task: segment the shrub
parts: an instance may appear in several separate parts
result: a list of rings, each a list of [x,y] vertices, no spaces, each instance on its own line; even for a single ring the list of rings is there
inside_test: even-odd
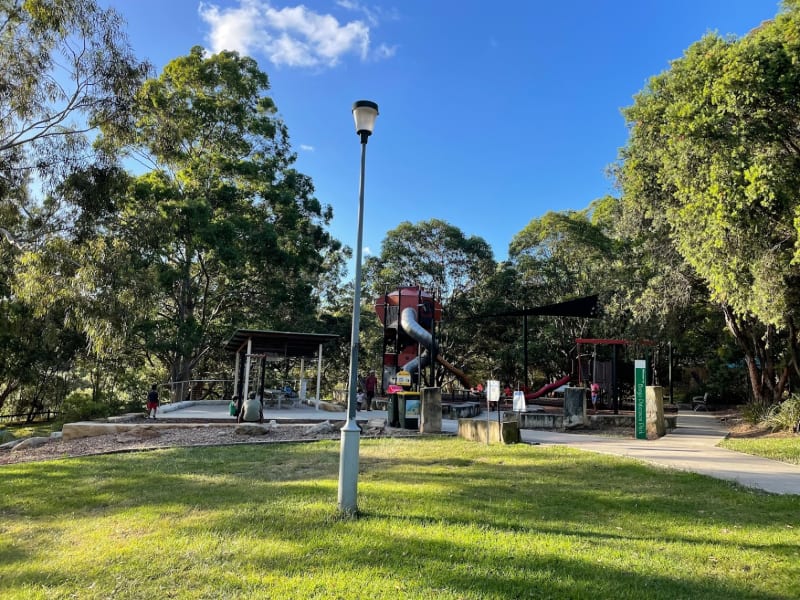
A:
[[[742,417],[748,422],[752,424],[761,424],[767,417],[773,406],[754,401],[750,401],[742,407]]]
[[[762,423],[773,431],[788,430],[794,429],[800,420],[800,395],[794,394],[782,403],[771,406]]]
[[[61,418],[66,421],[87,420],[106,417],[112,413],[111,406],[105,403],[93,400],[91,392],[76,391],[69,394],[62,404],[61,413]]]

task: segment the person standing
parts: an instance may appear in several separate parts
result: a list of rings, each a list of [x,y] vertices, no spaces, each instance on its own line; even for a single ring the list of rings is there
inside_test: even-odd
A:
[[[150,390],[147,395],[147,414],[146,418],[151,418],[155,420],[157,411],[159,404],[159,395],[157,389],[157,384],[153,384]]]
[[[374,371],[370,371],[368,376],[365,381],[365,385],[366,399],[365,398],[366,411],[370,411],[373,398],[374,398],[377,385],[377,379]]]
[[[590,387],[591,399],[593,411],[596,413],[597,411],[597,403],[599,399],[600,390],[600,386],[597,382],[593,382]]]

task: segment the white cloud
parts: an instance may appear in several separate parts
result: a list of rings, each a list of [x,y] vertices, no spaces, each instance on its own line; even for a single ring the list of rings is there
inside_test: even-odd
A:
[[[400,18],[398,9],[393,8],[387,9],[377,6],[372,6],[361,3],[355,0],[339,0],[335,3],[341,8],[355,12],[362,13],[372,26],[377,26],[381,22],[392,20],[396,20]]]
[[[372,252],[369,246],[366,246],[362,248],[362,253],[364,256],[368,256],[372,255]]]
[[[222,49],[236,51],[242,54],[250,54],[255,46],[258,45],[261,34],[258,27],[258,7],[256,3],[244,0],[238,9],[225,9],[221,11],[218,6],[204,3],[200,3],[198,10],[201,19],[211,26],[208,36],[212,52],[218,52]]]
[[[309,152],[313,152],[315,150],[314,146],[309,145],[305,144],[300,144],[300,146],[299,146],[301,150]]]
[[[347,54],[357,54],[363,61],[370,55],[370,25],[361,20],[355,20],[343,23],[330,14],[320,14],[302,5],[292,7],[276,8],[266,0],[239,0],[238,6],[222,8],[212,4],[201,3],[198,10],[201,19],[209,25],[210,29],[207,37],[213,53],[225,49],[251,55],[257,53],[265,55],[273,64],[300,67],[336,66]],[[373,26],[377,24],[377,16],[352,0],[341,0],[338,4],[344,8],[362,11]],[[396,49],[382,44],[376,50],[377,58],[387,58],[394,55]]]
[[[376,53],[379,58],[389,58],[395,55],[397,50],[397,46],[388,46],[385,44],[381,44],[376,48]]]

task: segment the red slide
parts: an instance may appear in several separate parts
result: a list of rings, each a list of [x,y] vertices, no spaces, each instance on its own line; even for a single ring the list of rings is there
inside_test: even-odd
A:
[[[525,395],[526,400],[538,398],[559,387],[566,384],[570,381],[571,377],[570,375],[567,375],[555,382],[547,384],[542,387],[538,390],[534,392],[530,392]]]

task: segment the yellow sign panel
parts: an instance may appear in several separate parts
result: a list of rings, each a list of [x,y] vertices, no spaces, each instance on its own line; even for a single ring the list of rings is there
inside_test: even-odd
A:
[[[398,385],[405,386],[410,386],[412,382],[411,379],[411,374],[407,371],[402,370],[397,373],[395,378]]]

